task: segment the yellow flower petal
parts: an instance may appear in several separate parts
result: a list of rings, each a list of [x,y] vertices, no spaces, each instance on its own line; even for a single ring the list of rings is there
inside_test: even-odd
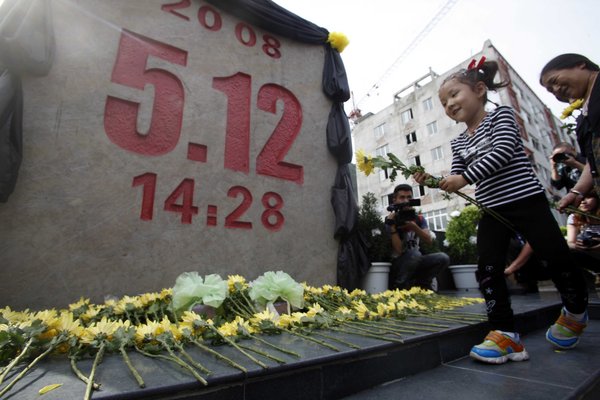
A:
[[[63,384],[61,383],[59,384],[53,384],[45,386],[38,391],[39,395],[42,395],[46,393],[56,389],[62,386]]]

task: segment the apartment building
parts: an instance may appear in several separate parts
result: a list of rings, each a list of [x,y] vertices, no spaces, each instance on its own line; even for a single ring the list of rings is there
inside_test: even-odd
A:
[[[431,174],[441,176],[449,173],[452,159],[450,141],[465,130],[464,124],[455,122],[446,116],[437,94],[440,86],[446,77],[467,65],[471,58],[442,74],[437,74],[432,70],[409,85],[394,94],[392,104],[375,114],[370,113],[354,118],[353,138],[355,149],[361,149],[372,155],[383,155],[392,152],[408,165],[421,165]],[[481,56],[499,62],[499,79],[510,81],[510,85],[496,92],[490,92],[488,98],[499,105],[507,105],[513,107],[516,113],[525,149],[540,180],[546,188],[548,197],[562,194],[550,185],[551,169],[548,158],[554,145],[561,140],[575,144],[575,138],[564,133],[561,129],[561,123],[542,102],[489,40],[484,43],[482,51],[472,57],[479,60]],[[428,221],[431,230],[445,230],[450,212],[464,208],[466,200],[452,195],[450,200],[444,199],[442,191],[417,185],[411,178],[398,177],[393,183],[384,172],[378,170],[368,177],[361,173],[357,173],[357,190],[360,201],[364,193],[371,192],[380,200],[381,214],[387,214],[388,197],[399,182],[412,184],[414,197],[421,199],[421,211]],[[473,197],[474,187],[470,185],[461,191]],[[566,220],[562,214],[554,213],[559,223],[564,224]],[[494,104],[488,103],[487,107],[494,108]]]

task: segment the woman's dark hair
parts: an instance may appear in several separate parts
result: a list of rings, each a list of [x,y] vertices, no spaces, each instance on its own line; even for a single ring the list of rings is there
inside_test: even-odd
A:
[[[562,55],[557,56],[548,62],[543,68],[540,74],[540,84],[544,85],[542,84],[542,78],[547,72],[555,70],[570,69],[582,64],[585,64],[586,69],[593,71],[600,71],[599,66],[591,61],[586,57],[582,55],[573,53],[560,54]]]
[[[494,82],[494,79],[499,69],[497,61],[486,61],[478,67],[469,69],[463,69],[449,76],[443,81],[442,85],[451,79],[455,79],[464,84],[469,85],[473,90],[478,82],[483,82],[488,90],[495,90],[509,85],[511,81],[506,81]],[[485,104],[488,100],[486,92],[483,100]]]

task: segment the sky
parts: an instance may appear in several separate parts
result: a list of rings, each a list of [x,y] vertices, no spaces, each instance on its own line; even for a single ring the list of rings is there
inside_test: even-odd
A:
[[[540,71],[549,60],[562,53],[578,53],[586,56],[596,63],[600,63],[600,1],[596,0],[356,0],[273,0],[278,4],[290,11],[332,32],[343,32],[351,42],[342,54],[354,100],[363,113],[379,111],[392,103],[394,93],[432,70],[441,74],[481,51],[488,38],[509,63],[557,117],[567,105],[559,102],[538,83]],[[419,41],[416,47],[410,46],[433,18],[449,1],[454,2],[448,13],[441,17],[430,32]],[[346,105],[347,112],[352,109],[350,100]],[[372,89],[378,83],[378,90]],[[407,53],[409,46],[414,48]]]

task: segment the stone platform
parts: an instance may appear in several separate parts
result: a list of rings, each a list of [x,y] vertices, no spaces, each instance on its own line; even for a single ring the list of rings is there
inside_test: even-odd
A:
[[[163,360],[151,359],[134,352],[129,353],[132,361],[146,382],[146,388],[140,389],[119,356],[109,354],[98,368],[96,379],[103,387],[93,394],[93,399],[170,399],[174,400],[275,399],[338,399],[348,397],[355,400],[414,398],[416,392],[424,393],[423,387],[438,393],[438,397],[428,392],[424,398],[448,398],[457,388],[482,384],[479,397],[458,397],[470,398],[502,399],[507,397],[483,395],[493,386],[484,384],[496,373],[514,375],[510,382],[511,398],[520,398],[521,391],[532,391],[531,380],[554,379],[547,371],[572,377],[573,386],[568,386],[559,380],[545,388],[557,395],[543,398],[566,398],[588,392],[597,394],[600,370],[600,321],[593,320],[576,351],[558,353],[539,342],[538,338],[556,318],[560,309],[560,302],[555,292],[513,297],[513,304],[519,328],[524,335],[532,360],[526,363],[510,363],[504,366],[490,366],[477,363],[465,357],[473,344],[478,343],[488,330],[487,322],[466,324],[443,321],[428,321],[449,326],[440,331],[406,335],[401,343],[336,332],[325,333],[358,345],[360,350],[324,338],[340,350],[336,351],[298,337],[284,335],[264,337],[270,342],[298,353],[300,358],[278,352],[255,341],[242,342],[285,360],[284,364],[258,356],[269,368],[264,369],[238,353],[232,347],[217,347],[219,352],[230,357],[248,369],[246,375],[196,348],[188,349],[192,356],[213,372],[207,377],[208,385],[203,386],[184,370]],[[39,399],[38,390],[48,384],[63,383],[61,387],[44,395],[43,400],[83,400],[85,385],[74,376],[65,357],[57,357],[44,362],[35,369],[4,398],[9,399]],[[589,310],[592,319],[600,319],[600,303],[595,298]],[[466,312],[483,313],[483,305],[472,305],[460,310]],[[78,365],[85,374],[91,369],[91,360],[83,360]],[[446,294],[464,296],[464,292]],[[472,377],[472,368],[480,372]],[[452,365],[451,374],[445,371]]]

